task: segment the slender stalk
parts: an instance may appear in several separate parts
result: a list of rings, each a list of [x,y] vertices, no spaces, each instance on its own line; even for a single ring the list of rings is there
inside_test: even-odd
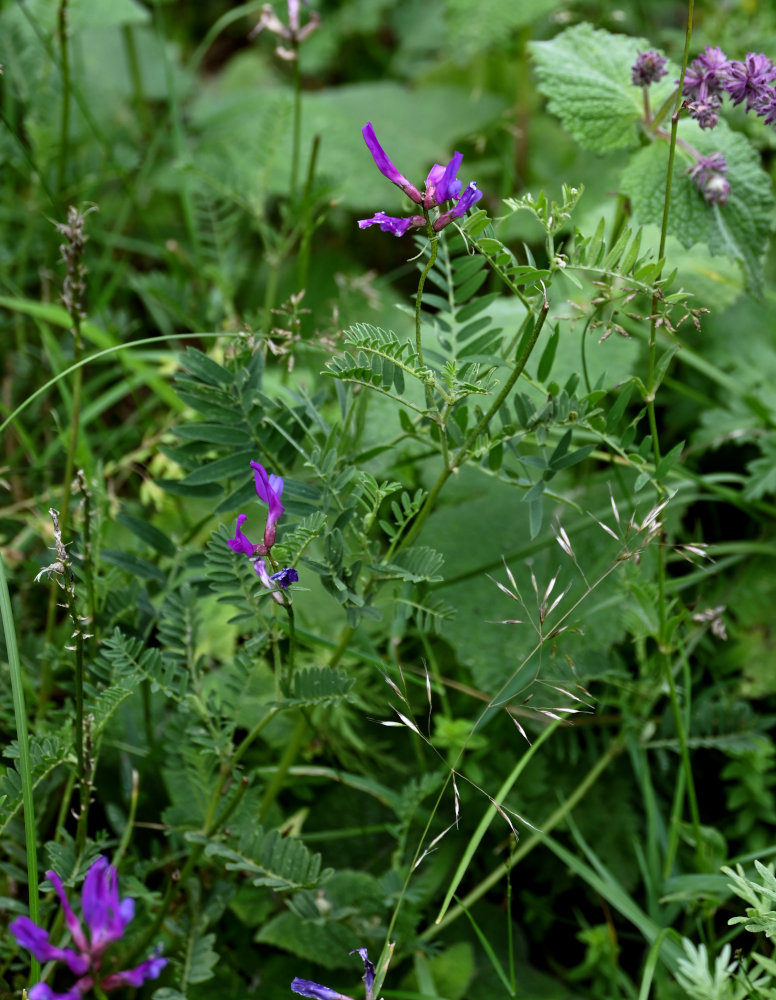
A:
[[[302,110],[301,103],[301,75],[299,63],[299,41],[294,37],[291,41],[293,56],[293,89],[294,93],[293,116],[293,123],[290,189],[290,197],[292,201],[296,198],[298,179],[300,151]]]
[[[305,715],[300,713],[296,726],[278,764],[272,779],[266,788],[256,818],[257,823],[261,823],[283,787],[286,777],[306,736],[309,724]]]
[[[67,162],[69,151],[69,130],[71,86],[68,35],[68,0],[60,0],[57,21],[57,36],[60,52],[60,62],[62,85],[62,91],[60,107],[60,139],[57,178],[57,188],[60,198],[63,195]]]
[[[486,428],[509,394],[523,371],[538,340],[549,310],[549,304],[545,296],[544,301],[529,338],[523,345],[512,372],[491,406],[469,433],[450,463],[443,468],[428,495],[421,509],[407,532],[398,544],[397,550],[411,544],[421,529],[426,519],[433,509],[437,499],[448,478],[462,463],[468,450],[481,432]]]
[[[424,365],[421,337],[421,324],[422,294],[427,276],[436,261],[439,241],[439,234],[435,233],[428,220],[428,212],[424,209],[427,220],[431,251],[427,262],[421,274],[416,295],[415,320],[416,330],[416,350],[420,364]]]
[[[33,790],[26,708],[24,696],[22,668],[17,645],[14,619],[3,559],[0,553],[0,616],[2,620],[11,681],[12,697],[19,752],[19,767],[24,815],[25,841],[28,883],[29,916],[36,924],[39,918],[37,854]],[[34,957],[31,962],[31,981],[37,981],[40,973],[40,963]]]
[[[703,863],[699,812],[695,793],[691,762],[687,743],[685,722],[679,700],[670,659],[671,645],[667,630],[666,563],[665,546],[661,537],[658,544],[657,562],[658,610],[657,655],[668,690],[681,753],[681,764],[685,779],[696,843],[696,855],[699,866]],[[671,121],[671,129],[663,211],[658,255],[658,259],[664,258],[670,207],[674,162],[684,77],[689,56],[695,0],[689,0],[682,68]],[[661,453],[655,408],[657,327],[658,297],[656,292],[652,298],[646,390],[646,403],[655,467],[659,466]],[[659,499],[663,492],[662,484],[658,484]]]

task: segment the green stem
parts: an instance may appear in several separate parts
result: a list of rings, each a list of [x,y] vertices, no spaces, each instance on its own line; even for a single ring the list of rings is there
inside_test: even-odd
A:
[[[622,750],[622,743],[618,741],[612,744],[598,760],[575,790],[554,812],[538,825],[543,834],[547,834],[566,818],[592,787],[606,768]],[[504,877],[506,866],[502,863],[474,889],[465,896],[457,906],[451,907],[442,919],[427,928],[419,936],[419,940],[427,941],[437,936],[440,931],[458,918]],[[533,835],[520,843],[510,858],[507,867],[508,871],[543,841],[540,835]]]
[[[427,231],[430,241],[431,252],[428,260],[421,274],[416,295],[415,319],[416,331],[416,350],[420,364],[424,365],[421,337],[421,324],[422,294],[427,276],[436,261],[439,241],[439,234],[435,233],[428,220],[428,211],[424,209],[428,225]]]
[[[305,738],[308,728],[308,721],[304,715],[300,714],[295,728],[278,764],[272,779],[265,790],[255,821],[259,824],[263,821],[282,788],[288,773]]]
[[[3,559],[0,554],[0,616],[2,620],[11,682],[12,696],[19,752],[19,768],[24,816],[25,842],[28,883],[29,915],[34,924],[39,921],[37,855],[34,804],[27,717],[24,697],[22,668],[17,645],[14,619]],[[31,981],[37,981],[40,974],[40,964],[34,957],[31,961]]]
[[[443,468],[434,484],[417,516],[396,548],[400,549],[412,544],[435,505],[438,496],[451,474],[458,469],[464,460],[468,450],[481,432],[486,428],[509,394],[523,371],[538,340],[549,310],[549,304],[545,296],[541,309],[528,339],[522,338],[518,349],[519,353],[513,370],[492,405],[470,432],[450,463]]]
[[[65,177],[69,147],[70,94],[71,88],[67,22],[68,14],[68,0],[60,0],[57,21],[57,35],[60,51],[60,61],[62,84],[62,93],[60,109],[60,140],[58,161],[57,184],[58,193],[62,198],[65,182]]]
[[[296,197],[299,165],[302,109],[301,108],[301,75],[299,63],[299,42],[295,37],[291,42],[293,53],[293,88],[294,94],[293,117],[292,153],[291,164],[290,197],[293,202]]]

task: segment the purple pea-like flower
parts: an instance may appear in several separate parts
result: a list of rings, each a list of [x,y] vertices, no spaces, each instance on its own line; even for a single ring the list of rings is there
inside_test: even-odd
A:
[[[327,987],[310,981],[299,978],[295,978],[291,984],[292,991],[313,1000],[351,1000],[353,999]]]
[[[652,50],[637,53],[637,58],[632,68],[632,83],[636,86],[648,86],[652,83],[658,81],[668,73],[665,67],[667,58]]]
[[[383,211],[379,211],[370,219],[359,220],[358,224],[359,228],[363,229],[373,225],[379,225],[381,230],[385,232],[390,232],[397,236],[403,236],[411,226],[417,226],[421,227],[425,225],[425,220],[423,216],[415,216],[403,218],[387,216]]]
[[[759,102],[773,93],[773,89],[767,85],[776,79],[776,65],[762,53],[748,53],[743,61],[730,61],[727,81],[724,87],[735,106],[746,100],[746,112],[756,108]]]
[[[260,499],[269,506],[265,527],[263,544],[254,545],[241,529],[248,515],[240,513],[238,517],[235,537],[227,542],[234,552],[251,556],[266,555],[276,540],[276,525],[284,510],[281,498],[284,486],[284,482],[282,478],[273,474],[268,474],[266,470],[260,463],[252,461],[250,464],[254,471],[256,491]]]
[[[264,587],[272,592],[273,599],[280,604],[287,603],[277,589],[284,590],[299,579],[297,571],[291,567],[284,567],[280,570],[270,575],[263,559],[259,558],[254,562],[254,568]]]
[[[81,908],[86,931],[71,907],[60,878],[54,871],[48,871],[45,876],[52,884],[60,900],[66,926],[77,950],[53,946],[49,940],[49,932],[37,925],[29,917],[19,917],[9,927],[19,943],[41,962],[53,960],[64,962],[75,976],[80,977],[66,993],[54,993],[46,983],[35,984],[28,994],[30,1000],[77,1000],[98,982],[105,991],[125,984],[139,986],[148,979],[158,978],[168,959],[161,958],[159,947],[149,958],[134,969],[113,973],[100,980],[100,970],[104,953],[112,943],[120,939],[134,914],[134,900],[128,897],[119,899],[116,869],[102,856],[91,865],[84,882],[81,897]]]
[[[291,984],[291,990],[312,1000],[353,1000],[351,998],[323,985],[305,979],[295,978]],[[366,995],[366,1000],[373,1000],[373,987],[375,976],[375,966],[368,958],[367,948],[353,949],[350,954],[358,953],[362,960],[364,967],[363,981],[365,985]]]
[[[705,52],[694,60],[687,69],[684,78],[683,95],[694,101],[705,101],[711,96],[719,96],[724,90],[728,80],[731,65],[724,52],[718,47],[707,46]]]
[[[378,168],[383,175],[399,187],[414,201],[419,204],[424,200],[417,188],[405,177],[399,172],[382,148],[376,136],[371,122],[367,122],[362,131],[365,142]]]
[[[363,137],[381,173],[404,191],[412,200],[421,205],[426,213],[452,200],[456,203],[454,207],[439,215],[433,222],[434,231],[439,231],[454,219],[462,216],[468,208],[482,197],[475,184],[470,184],[462,195],[462,182],[456,177],[464,155],[457,151],[446,165],[434,164],[427,176],[423,194],[399,171],[388,157],[377,139],[372,125],[369,121],[362,130]],[[372,218],[359,220],[358,225],[362,229],[378,224],[383,232],[390,232],[397,236],[402,236],[412,227],[425,227],[427,216],[415,215],[408,217],[392,217],[379,210]]]

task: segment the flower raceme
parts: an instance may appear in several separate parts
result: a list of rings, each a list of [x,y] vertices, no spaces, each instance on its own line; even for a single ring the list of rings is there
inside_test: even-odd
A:
[[[242,526],[247,519],[247,515],[242,513],[238,515],[235,537],[227,541],[234,553],[246,555],[254,559],[254,568],[263,586],[274,592],[272,597],[280,603],[284,603],[282,596],[277,592],[278,588],[285,590],[291,583],[299,581],[297,572],[294,568],[284,567],[278,572],[270,574],[262,556],[266,556],[275,543],[277,522],[284,512],[284,507],[281,501],[284,485],[283,478],[269,473],[259,462],[251,461],[250,465],[254,472],[255,487],[258,496],[268,507],[263,543],[253,544],[242,530]]]
[[[149,958],[133,969],[117,972],[101,977],[103,955],[110,945],[121,938],[134,913],[134,900],[128,897],[119,899],[116,869],[103,857],[98,857],[91,866],[84,881],[81,898],[81,909],[87,932],[70,905],[61,880],[54,871],[48,871],[45,876],[53,886],[59,898],[65,923],[76,948],[60,948],[50,943],[49,932],[24,915],[11,923],[10,929],[20,945],[28,950],[39,962],[60,961],[65,963],[72,974],[79,978],[66,993],[56,993],[44,982],[37,983],[28,993],[29,1000],[78,1000],[96,985],[107,992],[123,985],[137,987],[147,980],[157,978],[168,961],[159,956],[160,947],[156,949]]]
[[[478,190],[476,183],[471,182],[462,193],[462,182],[456,177],[464,155],[457,151],[446,165],[434,164],[427,176],[423,194],[397,169],[380,145],[371,122],[367,122],[362,131],[365,142],[380,172],[400,189],[427,213],[432,209],[439,208],[446,202],[455,202],[452,207],[438,215],[431,223],[433,230],[438,232],[455,219],[459,218],[482,197],[482,192]],[[412,227],[424,227],[427,223],[427,215],[418,214],[407,217],[392,217],[379,210],[372,218],[359,220],[358,224],[361,229],[377,224],[383,232],[391,232],[396,236],[402,236]]]

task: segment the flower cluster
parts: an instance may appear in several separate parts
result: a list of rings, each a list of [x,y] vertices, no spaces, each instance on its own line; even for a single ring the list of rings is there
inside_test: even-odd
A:
[[[383,150],[376,136],[372,125],[369,121],[362,129],[364,140],[380,172],[400,188],[410,199],[423,208],[425,214],[406,217],[392,217],[379,210],[371,219],[359,220],[358,224],[361,229],[378,224],[383,232],[391,232],[396,236],[402,236],[412,227],[423,227],[427,225],[427,215],[430,210],[440,208],[447,202],[453,202],[452,207],[440,212],[430,224],[436,233],[454,220],[463,216],[465,212],[480,200],[482,192],[478,190],[476,183],[472,182],[461,193],[462,183],[456,176],[464,155],[456,151],[447,165],[435,164],[427,176],[423,193],[399,172]]]
[[[288,16],[289,23],[287,27],[278,17],[270,4],[263,5],[259,21],[252,30],[249,36],[251,40],[265,28],[282,39],[291,43],[290,48],[282,44],[277,45],[275,51],[280,58],[289,61],[295,61],[298,56],[298,46],[320,25],[320,15],[315,11],[311,11],[307,24],[300,28],[300,0],[287,0]]]
[[[263,543],[253,544],[242,530],[242,526],[247,519],[247,515],[242,513],[238,515],[235,537],[228,540],[228,544],[235,553],[246,555],[254,559],[254,569],[264,587],[273,592],[273,599],[282,604],[284,600],[278,589],[284,590],[292,583],[298,581],[298,573],[294,568],[285,567],[271,575],[262,556],[267,556],[276,540],[276,525],[284,510],[281,498],[285,482],[281,477],[268,473],[260,463],[253,461],[250,464],[254,471],[255,487],[260,500],[268,505],[268,510],[263,539]]]
[[[646,52],[637,54],[637,59],[631,70],[632,76],[632,83],[636,86],[648,86],[652,83],[658,81],[667,74],[665,66],[668,59],[651,49]]]
[[[77,980],[65,993],[56,993],[45,983],[39,982],[27,993],[29,1000],[78,1000],[96,985],[106,992],[122,986],[138,987],[147,980],[158,978],[168,959],[160,957],[158,947],[149,958],[133,969],[111,973],[103,977],[101,971],[103,956],[109,946],[121,938],[134,913],[134,900],[128,897],[119,899],[116,869],[103,857],[98,857],[91,866],[84,881],[81,898],[82,915],[88,929],[88,935],[70,905],[61,880],[54,871],[48,871],[45,876],[53,886],[60,900],[66,925],[76,949],[57,947],[50,943],[48,931],[34,923],[29,917],[21,916],[11,923],[10,929],[20,945],[28,950],[40,962],[63,961]]]
[[[752,111],[765,119],[766,125],[776,121],[776,92],[771,84],[776,80],[776,65],[762,53],[748,53],[743,61],[729,60],[721,48],[708,46],[705,51],[690,64],[685,74],[683,90],[687,108],[703,128],[711,128],[717,124],[722,98],[726,93],[735,105],[745,103],[746,112]]]
[[[746,112],[753,111],[768,124],[776,123],[776,89],[772,85],[776,79],[776,65],[762,53],[748,53],[743,61],[729,60],[721,48],[707,46],[704,52],[691,62],[685,73],[682,91],[685,101],[683,106],[704,130],[714,128],[718,123],[723,96],[727,95],[735,106],[744,103]],[[724,157],[719,151],[705,157],[688,146],[697,163],[688,170],[689,176],[709,203],[725,204],[732,186],[726,177],[727,165]],[[640,54],[632,68],[632,81],[635,85],[646,86],[665,75],[665,58],[651,50]]]
[[[292,991],[311,1000],[353,1000],[351,998],[323,985],[299,978],[295,978],[291,984]],[[358,953],[362,960],[364,967],[363,981],[365,985],[366,1000],[373,1000],[373,987],[375,976],[375,966],[368,958],[368,953],[366,948],[353,949],[350,954]]]

